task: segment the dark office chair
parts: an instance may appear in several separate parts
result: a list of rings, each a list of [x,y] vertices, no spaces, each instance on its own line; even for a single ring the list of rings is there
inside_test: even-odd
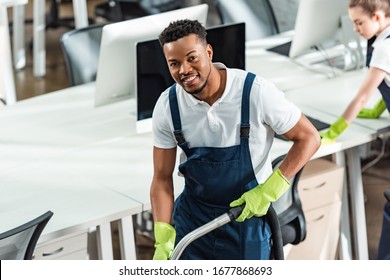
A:
[[[75,22],[74,17],[60,17],[59,15],[60,7],[61,3],[67,3],[67,2],[71,3],[73,1],[71,0],[50,0],[50,6],[49,11],[46,16],[46,29],[50,28],[54,28],[65,27],[69,29],[74,29],[75,27]],[[92,18],[88,18],[89,24],[91,24],[94,22]]]
[[[0,260],[31,260],[33,255],[34,250],[38,240],[43,230],[48,222],[51,218],[54,213],[50,211],[47,212],[40,216],[22,225],[0,234]]]
[[[276,201],[273,204],[266,216],[270,219],[270,223],[273,234],[277,234],[273,238],[273,251],[276,256],[275,259],[281,259],[284,257],[279,255],[283,253],[283,246],[287,244],[298,244],[304,240],[306,236],[306,222],[298,192],[298,184],[303,168],[290,180],[291,184],[291,188]],[[273,169],[278,168],[286,156],[282,155],[274,160],[272,163]],[[274,218],[276,213],[277,219]]]
[[[50,6],[48,14],[46,16],[46,29],[51,28],[57,28],[62,26],[70,29],[74,29],[74,18],[72,17],[66,17],[60,18],[59,15],[59,10],[61,2],[71,2],[70,0],[62,1],[54,0],[50,0]]]
[[[103,24],[91,25],[84,28],[76,29],[66,32],[61,36],[60,41],[64,56],[70,85],[73,86],[95,81],[97,72],[98,62],[102,32]]]
[[[246,40],[254,40],[270,36],[279,33],[279,27],[272,7],[269,0],[215,0],[215,4],[222,23],[224,24],[231,23],[245,22],[246,26]]]
[[[50,0],[50,4],[48,12],[46,15],[45,25],[45,29],[52,28],[65,27],[70,29],[74,29],[75,27],[74,22],[74,18],[72,17],[59,17],[59,13],[60,7],[61,2],[72,2],[72,0]],[[33,24],[33,19],[27,19],[26,18],[25,23],[29,24]],[[90,17],[88,22],[92,23],[93,21]],[[12,31],[12,21],[10,24],[10,28]]]
[[[168,11],[181,8],[183,7],[183,1],[179,0],[109,0],[95,6],[95,15],[106,19],[111,22],[115,22],[137,18],[150,15]]]

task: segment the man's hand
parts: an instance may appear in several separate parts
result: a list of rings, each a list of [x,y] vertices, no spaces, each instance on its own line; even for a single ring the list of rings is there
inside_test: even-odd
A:
[[[238,199],[230,203],[230,207],[235,207],[241,205],[245,203],[245,207],[240,216],[236,219],[239,223],[254,216],[258,217],[266,214],[270,205],[270,203],[276,201],[290,186],[290,182],[284,177],[279,169],[278,169],[271,174],[271,175],[265,182],[250,190],[246,192]]]
[[[153,258],[153,260],[168,260],[174,248],[176,233],[175,229],[170,225],[166,223],[162,222],[155,222],[154,225],[155,240],[155,244],[154,246],[156,249]]]

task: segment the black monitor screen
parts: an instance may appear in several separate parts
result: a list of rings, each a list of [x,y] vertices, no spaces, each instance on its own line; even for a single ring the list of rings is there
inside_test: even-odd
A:
[[[137,120],[151,118],[154,107],[161,93],[174,83],[169,71],[163,52],[158,40],[157,39],[138,43],[136,47],[137,57]],[[207,28],[207,41],[213,48],[213,62],[223,62],[228,68],[237,68],[245,70],[245,23],[238,23]]]

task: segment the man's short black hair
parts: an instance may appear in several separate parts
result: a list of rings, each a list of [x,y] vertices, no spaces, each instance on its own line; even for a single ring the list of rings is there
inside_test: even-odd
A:
[[[202,41],[206,44],[207,42],[206,37],[207,33],[205,29],[201,23],[196,20],[190,20],[187,19],[183,20],[178,20],[170,23],[168,27],[165,28],[159,36],[159,40],[162,47],[166,43],[172,42],[189,35],[194,34]]]

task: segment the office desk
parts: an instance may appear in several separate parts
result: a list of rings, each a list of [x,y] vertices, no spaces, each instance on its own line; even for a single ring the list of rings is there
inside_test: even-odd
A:
[[[0,138],[0,177],[2,193],[7,193],[0,201],[1,213],[8,219],[24,211],[15,213],[10,202],[21,201],[25,207],[33,206],[37,211],[31,211],[31,215],[50,209],[55,213],[54,218],[53,228],[48,226],[43,233],[43,242],[75,231],[93,226],[99,226],[101,257],[105,259],[112,259],[112,251],[109,221],[120,220],[123,258],[135,259],[135,248],[131,215],[142,212],[142,204],[101,186],[99,182],[89,181],[65,169],[63,165],[54,163],[50,161],[56,157],[102,143],[113,141],[129,134],[135,133],[135,117],[129,113],[131,106],[131,100],[98,108],[93,108],[94,84],[89,84],[68,89],[18,102],[12,106],[4,107],[0,112],[2,123],[2,132]],[[28,188],[32,183],[35,187],[31,193],[27,192],[29,197],[23,200],[8,195],[15,191],[19,193]],[[16,222],[28,220],[30,215],[22,216]],[[2,226],[1,230],[12,225],[7,223]],[[59,196],[64,196],[64,200],[57,201]],[[58,185],[63,186],[58,189],[52,189]],[[68,202],[74,199],[75,204]],[[29,170],[36,170],[32,174]],[[28,199],[34,200],[29,203]],[[41,198],[42,193],[46,195]],[[86,205],[89,211],[85,210]]]
[[[351,100],[355,97],[368,69],[364,68],[357,71],[347,72],[341,76],[326,81],[322,81],[294,90],[289,91],[286,95],[288,99],[289,99],[295,103],[308,106],[320,111],[329,113],[334,116],[330,123],[333,123],[344,111]],[[390,126],[390,118],[388,110],[386,110],[379,119],[362,119],[358,118],[353,121],[362,126],[377,130]],[[377,90],[372,98],[369,99],[366,107],[373,107],[377,101],[381,98],[381,93]]]
[[[341,228],[340,247],[339,254],[341,259],[353,259],[353,248],[355,251],[355,259],[361,259],[368,260],[368,249],[366,225],[364,206],[364,199],[360,159],[359,146],[373,141],[376,137],[378,131],[353,123],[338,139],[336,143],[329,145],[322,145],[312,159],[329,155],[333,155],[333,161],[340,166],[345,166],[349,179],[349,189],[345,180],[344,185],[342,199]],[[332,123],[334,119],[333,115],[298,103],[296,103],[304,114],[321,120],[328,123]],[[286,148],[287,143],[293,144],[289,142],[280,144],[281,140],[276,139],[271,151],[273,159]],[[350,223],[352,224],[353,232],[350,231]],[[348,212],[351,207],[351,213]]]
[[[323,112],[328,112],[332,117],[327,122],[331,124],[342,114],[346,107],[356,94],[359,87],[363,79],[366,69],[347,73],[342,76],[330,80],[325,82],[321,82],[290,91],[286,95],[288,99],[300,106],[305,106],[310,108],[314,111]],[[362,182],[359,150],[357,145],[346,150],[349,176],[349,192],[351,195],[351,214],[353,218],[353,230],[354,234],[353,239],[355,248],[357,248],[356,254],[358,259],[368,259],[368,254],[364,202],[363,186]],[[379,119],[356,119],[354,122],[337,140],[337,144],[343,143],[348,136],[347,133],[351,133],[351,129],[353,125],[359,125],[361,130],[365,128],[373,129],[372,141],[376,138],[378,130],[389,127],[390,119],[387,110]],[[372,107],[380,97],[379,91],[370,99],[367,106]]]
[[[89,228],[97,227],[98,233],[98,246],[101,259],[113,259],[110,225],[111,221],[125,219],[123,231],[128,239],[134,236],[126,218],[143,210],[140,203],[104,188],[100,184],[81,177],[70,170],[65,169],[63,165],[49,161],[39,161],[5,171],[0,173],[1,188],[0,205],[0,233],[29,221],[50,209],[54,214],[44,230],[38,244],[42,244],[49,241],[84,231],[88,231]],[[127,240],[122,245],[126,250],[128,258],[135,259],[135,243]]]

